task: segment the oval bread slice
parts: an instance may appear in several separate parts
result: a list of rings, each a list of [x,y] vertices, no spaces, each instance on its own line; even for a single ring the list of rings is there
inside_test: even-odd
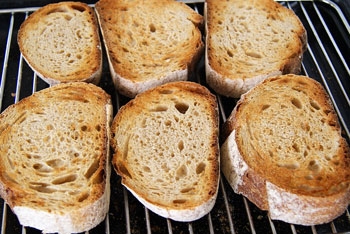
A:
[[[92,8],[84,3],[76,2],[61,2],[47,5],[34,12],[23,22],[18,33],[18,42],[21,53],[28,64],[44,81],[51,85],[61,83],[81,81],[97,84],[101,78],[102,68],[102,59],[101,44],[99,36],[97,19]]]
[[[119,0],[101,0],[96,3],[96,10],[107,53],[111,74],[116,88],[121,94],[132,97],[146,90],[165,83],[187,80],[197,62],[201,56],[203,51],[203,43],[201,37],[201,33],[198,27],[203,23],[203,17],[196,12],[184,3],[172,0],[141,0],[137,1]]]
[[[109,144],[110,124],[112,120],[112,107],[110,97],[100,88],[94,85],[81,82],[62,84],[37,92],[30,96],[7,108],[0,116],[0,194],[16,215],[21,225],[33,227],[47,233],[74,233],[86,231],[94,227],[103,221],[108,210],[110,193],[109,180],[110,175],[109,150]]]
[[[292,10],[286,8],[273,0],[230,0],[226,1],[220,0],[207,0],[205,9],[206,25],[206,77],[208,85],[214,89],[219,94],[231,97],[238,98],[265,78],[282,74],[294,73],[296,74],[300,72],[302,56],[306,48],[307,41],[306,32],[301,22]]]
[[[320,83],[308,77],[292,75],[283,75],[267,79],[242,96],[230,116],[225,123],[223,129],[226,140],[221,148],[222,164],[222,171],[236,193],[241,193],[261,209],[268,210],[272,219],[277,219],[292,223],[306,225],[314,225],[329,222],[343,213],[348,205],[350,194],[349,186],[350,176],[350,160],[349,147],[345,139],[341,135],[341,131],[336,114],[328,96]]]
[[[166,84],[144,92],[121,108],[114,120],[112,126],[112,146],[114,150],[113,163],[115,169],[122,178],[122,184],[128,188],[138,200],[151,210],[161,216],[178,221],[192,221],[200,218],[208,213],[215,204],[218,189],[219,171],[218,123],[218,113],[216,99],[204,86],[191,82],[175,82]]]

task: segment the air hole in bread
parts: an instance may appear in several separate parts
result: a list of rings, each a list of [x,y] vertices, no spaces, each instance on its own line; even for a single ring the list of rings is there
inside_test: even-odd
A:
[[[47,12],[46,15],[49,15],[54,13],[63,12],[67,12],[68,10],[66,8],[62,7],[58,7],[53,9],[52,10]]]
[[[80,60],[81,58],[82,60],[82,56],[79,54],[75,57]]]
[[[102,128],[101,127],[100,125],[96,125],[95,128],[98,132],[100,132]]]
[[[167,89],[163,89],[158,92],[161,94],[166,94],[164,95],[171,94],[173,93],[173,90]]]
[[[262,111],[263,111],[269,108],[271,106],[267,104],[264,104],[262,107]]]
[[[85,7],[77,5],[71,5],[71,8],[80,12],[84,12],[86,10]]]
[[[70,21],[72,18],[73,17],[67,14],[65,15],[64,16],[65,20]]]
[[[58,178],[52,181],[52,184],[57,185],[63,184],[75,181],[77,179],[77,175],[75,174],[71,174],[61,177]]]
[[[187,200],[185,199],[176,199],[178,200],[173,200],[173,203],[177,204],[181,204],[186,203]]]
[[[295,152],[300,152],[300,149],[298,144],[294,143],[292,146],[292,148],[293,148]]]
[[[218,22],[219,26],[220,25],[223,23],[220,19]]]
[[[78,199],[78,202],[82,202],[88,198],[89,197],[89,193],[87,192],[85,192],[81,194]]]
[[[233,53],[229,50],[227,50],[227,53],[229,57],[233,57]]]
[[[308,152],[309,151],[305,150],[303,156],[304,154],[304,157],[308,156]]]
[[[99,160],[97,157],[87,170],[84,175],[86,179],[90,179],[91,176],[98,170],[100,161]]]
[[[52,193],[57,191],[56,189],[50,188],[46,186],[42,186],[38,185],[40,186],[29,186],[30,188],[37,191],[41,193]]]
[[[181,102],[179,102],[175,104],[175,108],[182,114],[185,114],[187,111],[189,107],[189,105],[185,103]]]
[[[250,51],[245,51],[245,54],[250,57],[257,58],[262,58],[262,55],[256,52]]]
[[[126,7],[121,7],[121,11],[128,11],[128,8]]]
[[[176,180],[178,180],[186,176],[187,174],[187,169],[186,165],[183,165],[179,167],[176,171]]]
[[[278,163],[277,165],[280,167],[282,167],[293,170],[296,169],[298,169],[300,167],[299,164],[300,163],[294,162],[290,163]]]
[[[84,126],[81,126],[81,131],[85,132],[86,130],[87,132],[88,127],[86,125],[82,125]]]
[[[123,47],[122,50],[127,53],[130,51],[126,48],[124,47]]]
[[[41,172],[45,172],[45,173],[53,171],[52,170],[52,169],[42,164],[38,163],[37,163],[33,165],[33,167],[36,171]]]
[[[171,126],[171,121],[169,120],[168,119],[165,123],[166,126],[169,127]]]
[[[192,187],[187,187],[189,188],[185,188],[180,191],[182,193],[187,193],[195,189]]]
[[[302,108],[302,104],[300,100],[296,98],[293,98],[291,101],[291,102],[296,108],[301,109]]]
[[[317,160],[311,160],[308,165],[308,169],[312,171],[316,172],[320,171],[321,167],[318,162]]]
[[[196,174],[200,174],[205,171],[206,165],[204,162],[202,162],[198,164],[196,168]]]
[[[64,161],[60,159],[51,159],[53,160],[46,161],[46,164],[51,167],[54,168],[60,168],[64,163]]]
[[[53,130],[53,126],[50,124],[46,126],[46,130]]]
[[[166,106],[159,105],[157,106],[156,107],[156,108],[149,110],[152,112],[164,112],[168,110],[168,107]]]
[[[181,152],[184,148],[184,143],[181,139],[178,144],[178,148],[180,151]]]
[[[307,175],[303,177],[307,180],[313,180],[314,179],[313,175],[309,174],[311,175]]]
[[[151,172],[151,170],[148,166],[144,166],[143,169],[144,172]]]
[[[314,101],[312,100],[311,99],[310,104],[315,110],[320,110],[320,106],[318,105],[319,104]]]
[[[149,26],[150,31],[152,32],[156,32],[156,28],[154,24],[152,22]]]
[[[95,177],[94,177],[92,182],[94,183],[92,184],[99,184],[103,183],[103,182],[105,179],[105,172],[103,169],[99,171]]]

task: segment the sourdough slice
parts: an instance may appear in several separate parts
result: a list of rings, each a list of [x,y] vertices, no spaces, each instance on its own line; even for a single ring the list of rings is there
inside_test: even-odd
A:
[[[346,141],[342,136],[336,114],[328,97],[321,84],[307,77],[294,75],[281,75],[265,80],[247,93],[243,95],[224,125],[224,134],[227,138],[221,149],[222,171],[236,193],[241,193],[261,209],[269,211],[271,218],[302,225],[314,225],[329,222],[343,213],[348,205],[349,200],[350,162],[349,148]]]
[[[220,0],[208,0],[205,7],[206,27],[206,49],[205,53],[206,75],[207,83],[218,93],[226,96],[238,98],[243,94],[260,82],[268,77],[282,74],[295,73],[299,73],[302,59],[302,55],[306,48],[307,41],[306,32],[302,24],[293,11],[286,8],[272,0],[230,0],[226,1]]]
[[[127,187],[136,198],[149,209],[161,216],[178,221],[192,221],[200,218],[208,213],[214,205],[217,196],[219,175],[218,121],[218,113],[216,99],[206,88],[196,83],[183,81],[165,84],[144,92],[121,108],[114,120],[112,126],[112,146],[115,152],[112,162],[116,171],[122,178],[122,184]]]
[[[109,95],[95,85],[81,82],[61,84],[40,91],[7,108],[0,116],[0,194],[16,215],[22,225],[36,228],[41,230],[45,233],[73,233],[86,231],[94,227],[104,220],[109,207],[110,188],[109,181],[110,176],[109,147],[110,126],[112,119],[112,107]]]
[[[116,88],[120,93],[129,97],[133,97],[137,94],[156,86],[173,81],[181,81],[186,80],[194,68],[195,64],[199,59],[203,50],[203,44],[201,38],[201,33],[197,26],[202,25],[203,17],[195,12],[190,7],[183,3],[172,0],[143,0],[139,1],[117,0],[101,0],[96,3],[96,9],[107,53],[111,74]]]
[[[76,2],[63,2],[59,3],[46,5],[33,13],[23,22],[18,33],[18,42],[21,53],[28,64],[44,81],[51,85],[60,83],[82,81],[97,84],[101,78],[102,66],[102,59],[101,44],[99,36],[97,19],[92,8],[84,3]]]

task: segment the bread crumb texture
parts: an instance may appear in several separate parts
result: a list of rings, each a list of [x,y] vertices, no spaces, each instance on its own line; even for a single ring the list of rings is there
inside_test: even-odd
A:
[[[113,139],[112,145],[116,152],[113,159],[113,163],[119,173],[123,178],[123,184],[147,201],[160,207],[168,209],[189,209],[202,205],[215,195],[217,190],[219,174],[218,127],[218,117],[216,99],[207,89],[197,84],[189,82],[174,82],[145,92],[139,95],[120,110],[112,125]]]
[[[152,79],[160,79],[167,76],[176,71],[186,70],[192,59],[202,47],[201,33],[197,26],[201,24],[203,20],[201,16],[184,3],[171,0],[143,0],[139,1],[121,0],[101,0],[96,3],[96,9],[98,14],[106,45],[113,68],[117,74],[124,78],[137,82],[146,81]]]
[[[63,3],[51,4],[41,8],[29,16],[21,26],[18,36],[18,41],[21,52],[31,67],[45,77],[50,78],[64,82],[73,81],[80,81],[88,78],[98,71],[101,65],[101,56],[100,40],[99,40],[97,19],[94,12],[88,5],[77,2],[61,2]]]
[[[258,1],[250,0],[233,0],[225,1],[207,0],[207,37],[208,57],[209,65],[218,73],[226,78],[233,79],[239,78],[244,79],[253,77],[264,74],[269,74],[279,70],[283,73],[296,73],[300,71],[300,62],[299,62],[306,45],[306,33],[302,24],[294,12],[271,0],[262,0]]]
[[[245,95],[243,100],[237,108],[235,127],[237,131],[236,136],[237,143],[240,153],[249,167],[270,182],[290,192],[313,196],[326,196],[339,193],[349,189],[350,173],[350,161],[349,148],[344,138],[342,138],[336,114],[328,97],[322,86],[317,82],[307,77],[291,75],[286,75],[268,79]]]
[[[79,83],[59,85],[40,91],[8,108],[0,115],[0,194],[11,207],[26,207],[54,214],[63,215],[93,203],[101,197],[105,190],[106,182],[106,143],[107,139],[106,126],[106,113],[105,106],[109,99],[108,95],[101,89],[93,85]]]

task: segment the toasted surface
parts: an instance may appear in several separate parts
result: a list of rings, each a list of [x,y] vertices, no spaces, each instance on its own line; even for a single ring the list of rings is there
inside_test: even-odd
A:
[[[122,176],[122,183],[147,207],[159,215],[179,221],[190,221],[200,218],[209,212],[215,203],[217,194],[219,173],[218,124],[218,111],[215,97],[204,86],[191,82],[175,82],[163,85],[140,94],[134,99],[120,109],[112,124],[112,146],[114,150],[113,164],[118,174]]]
[[[92,8],[84,3],[76,2],[62,2],[44,6],[30,15],[21,26],[18,35],[18,42],[21,53],[33,70],[49,84],[55,84],[63,82],[69,82],[80,81],[98,83],[101,75],[102,63],[102,55],[98,29],[97,19]]]
[[[188,75],[188,70],[192,68],[194,64],[199,58],[203,45],[200,31],[198,27],[203,21],[202,16],[197,13],[184,3],[171,0],[144,0],[140,1],[118,0],[101,0],[96,3],[96,10],[101,28],[109,60],[111,73],[117,89],[123,94],[132,97],[145,90],[167,82],[173,81],[186,80]]]
[[[222,168],[225,175],[236,192],[244,194],[260,208],[269,210],[272,218],[300,224],[309,225],[328,222],[343,213],[349,201],[350,161],[349,148],[345,139],[341,136],[341,132],[337,117],[329,98],[321,85],[314,80],[303,76],[289,75],[284,75],[267,79],[243,96],[224,125],[224,135],[228,136],[222,148]]]
[[[109,207],[109,139],[112,107],[109,95],[97,86],[80,82],[66,84],[61,84],[38,92],[7,108],[0,116],[0,194],[17,216],[22,225],[29,226],[48,232],[72,233],[85,231],[94,227],[104,219]]]
[[[206,8],[206,63],[207,83],[216,91],[224,96],[238,97],[267,77],[282,74],[295,73],[299,73],[301,63],[302,55],[306,47],[306,32],[302,24],[293,11],[286,8],[272,0],[232,0],[226,1],[208,0]]]

